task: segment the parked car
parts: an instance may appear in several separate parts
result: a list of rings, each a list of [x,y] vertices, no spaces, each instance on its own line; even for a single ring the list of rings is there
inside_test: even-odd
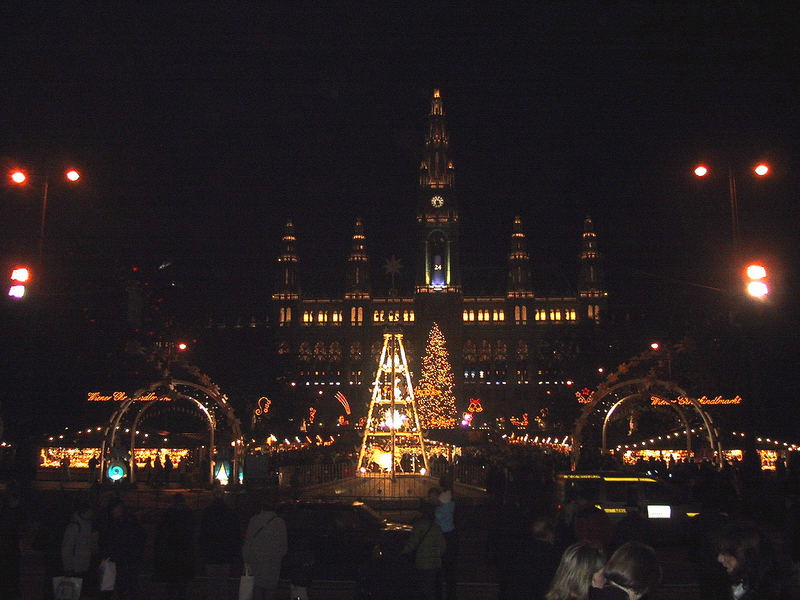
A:
[[[411,533],[411,525],[388,522],[366,505],[360,502],[347,503],[324,501],[301,500],[281,505],[278,512],[286,520],[289,550],[283,564],[282,578],[291,579],[291,570],[306,562],[311,580],[348,580],[357,582],[362,597],[367,597],[373,592],[390,588],[398,591],[403,582],[391,580],[396,572],[408,572],[409,564],[399,553]],[[398,569],[405,561],[405,569]]]
[[[687,493],[670,483],[651,476],[645,476],[620,472],[568,472],[556,474],[556,499],[559,510],[572,498],[581,497],[604,511],[613,523],[620,521],[628,512],[631,507],[637,507],[641,515],[648,519],[653,532],[666,539],[671,540],[684,536],[690,531],[691,520],[699,514],[699,505],[688,498]]]

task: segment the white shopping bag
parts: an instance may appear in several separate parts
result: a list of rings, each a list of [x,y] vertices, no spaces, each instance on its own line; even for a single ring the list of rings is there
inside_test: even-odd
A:
[[[244,569],[244,573],[240,578],[238,598],[240,600],[253,600],[254,594],[254,576],[251,575],[249,565],[245,564]]]
[[[116,575],[116,564],[109,558],[105,558],[100,564],[99,569],[100,591],[111,591],[115,589]]]

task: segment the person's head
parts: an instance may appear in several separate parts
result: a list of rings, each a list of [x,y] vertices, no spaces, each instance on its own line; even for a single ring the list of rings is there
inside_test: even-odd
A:
[[[546,515],[539,515],[533,519],[531,529],[534,539],[550,542],[552,542],[554,538],[554,528],[553,519]]]
[[[267,491],[260,497],[259,502],[261,511],[268,511],[266,512],[274,511],[277,509],[279,501],[277,494]]]
[[[439,499],[441,492],[442,491],[438,488],[433,487],[428,490],[427,498],[426,496],[426,502],[431,505],[436,506],[440,504]]]
[[[119,519],[124,515],[126,511],[126,507],[124,503],[121,499],[113,499],[110,504],[108,509],[110,514],[112,518]]]
[[[603,569],[603,574],[607,582],[624,590],[631,600],[635,600],[647,594],[657,587],[661,580],[662,573],[654,549],[648,545],[637,542],[627,542],[614,552]]]
[[[93,516],[93,507],[87,501],[83,501],[78,504],[76,512],[81,519],[91,520]]]
[[[717,560],[726,570],[729,576],[747,581],[748,585],[756,585],[773,566],[774,557],[771,545],[755,524],[746,522],[728,524],[721,532],[718,538],[718,549]]]
[[[564,552],[554,576],[549,590],[545,596],[546,600],[585,600],[588,596],[593,574],[602,568],[604,560],[604,556],[601,550],[595,545],[584,542],[579,542],[568,547]]]

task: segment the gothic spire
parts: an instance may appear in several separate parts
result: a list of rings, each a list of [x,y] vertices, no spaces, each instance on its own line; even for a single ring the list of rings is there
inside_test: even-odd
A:
[[[368,265],[368,257],[365,246],[365,237],[363,223],[359,217],[355,223],[354,232],[352,238],[351,252],[348,258],[348,262],[345,297],[348,298],[369,297],[370,291]]]
[[[524,232],[523,233],[521,218],[517,216],[514,218],[511,241],[511,248],[509,254],[509,263],[508,286],[507,293],[508,297],[528,297],[533,296],[531,277],[530,257]]]
[[[581,268],[579,296],[586,306],[586,317],[599,322],[601,310],[605,311],[608,293],[604,288],[601,274],[598,267],[599,255],[597,248],[597,241],[593,223],[591,218],[587,216],[584,221],[584,230],[582,235]]]
[[[280,278],[273,298],[286,300],[291,299],[297,299],[299,295],[299,291],[297,283],[297,266],[299,259],[296,250],[296,240],[293,222],[289,219],[283,229],[282,242],[282,252],[277,258],[280,268]]]
[[[449,140],[446,128],[446,124],[440,91],[436,89],[433,93],[428,121],[428,128],[425,141],[425,152],[420,168],[420,186],[424,188],[440,189],[453,187],[454,173],[453,161],[448,158]]]

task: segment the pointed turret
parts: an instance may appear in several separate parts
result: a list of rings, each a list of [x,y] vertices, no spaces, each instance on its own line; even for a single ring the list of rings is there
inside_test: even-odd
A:
[[[292,220],[290,218],[287,222],[284,228],[282,238],[282,250],[277,259],[280,267],[279,272],[280,279],[277,283],[276,292],[273,296],[274,299],[285,300],[296,300],[299,296],[299,288],[297,282],[297,266],[299,259],[296,250],[296,241],[295,232]]]
[[[511,248],[509,254],[509,268],[507,297],[533,297],[530,257],[529,253],[527,249],[527,244],[520,217],[516,216],[514,220],[511,241]]]
[[[599,256],[597,249],[597,241],[593,223],[591,218],[587,216],[584,221],[584,230],[582,236],[581,268],[580,279],[579,296],[585,308],[584,317],[599,322],[601,312],[605,311],[608,293],[604,288],[600,271],[598,266]]]
[[[352,241],[351,251],[348,260],[345,297],[349,299],[356,298],[368,298],[370,294],[368,258],[365,245],[365,239],[364,228],[362,220],[360,218],[356,220]]]
[[[434,90],[428,121],[428,129],[425,141],[425,153],[420,168],[420,186],[424,188],[437,189],[453,188],[454,172],[454,166],[448,155],[449,147],[449,139],[446,129],[446,124],[440,90]]]

